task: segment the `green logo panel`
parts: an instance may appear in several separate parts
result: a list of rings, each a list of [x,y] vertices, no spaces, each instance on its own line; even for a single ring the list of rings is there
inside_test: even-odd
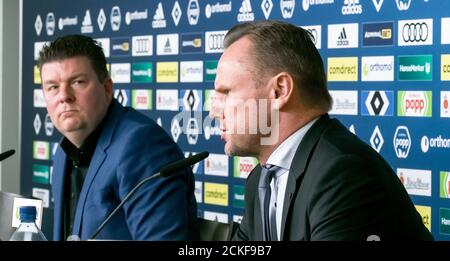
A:
[[[398,59],[398,79],[401,81],[431,81],[433,72],[433,62],[432,55],[415,55],[413,56],[399,56]]]

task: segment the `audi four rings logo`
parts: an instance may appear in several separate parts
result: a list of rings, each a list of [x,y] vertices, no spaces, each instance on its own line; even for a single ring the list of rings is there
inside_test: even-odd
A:
[[[208,38],[208,48],[211,50],[222,50],[224,49],[223,42],[225,35],[226,34],[210,34]]]
[[[421,22],[423,23],[407,23],[403,26],[403,30],[402,34],[404,42],[424,42],[427,40],[429,32],[427,23]]]
[[[146,38],[140,38],[135,40],[133,48],[136,53],[148,53],[150,44],[150,40]]]
[[[314,44],[317,44],[317,33],[316,29],[312,28],[314,29],[308,29],[306,30],[310,33],[312,40]]]

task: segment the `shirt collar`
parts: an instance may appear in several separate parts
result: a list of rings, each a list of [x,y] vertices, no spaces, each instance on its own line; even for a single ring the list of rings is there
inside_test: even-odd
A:
[[[307,132],[311,127],[320,117],[317,117],[293,133],[276,148],[269,157],[266,164],[275,165],[280,167],[286,170],[289,170],[296,152],[296,150],[300,144],[303,138]]]
[[[84,167],[88,166],[92,157],[94,153],[99,139],[103,129],[105,120],[110,112],[112,107],[112,103],[111,103],[106,114],[104,118],[94,131],[89,135],[79,148],[78,148],[73,144],[65,137],[61,140],[60,145],[64,152],[65,152],[69,159],[73,161],[74,165],[79,165],[80,167]]]

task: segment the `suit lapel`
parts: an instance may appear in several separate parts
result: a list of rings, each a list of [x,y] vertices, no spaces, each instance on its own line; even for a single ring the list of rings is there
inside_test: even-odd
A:
[[[305,135],[296,151],[296,152],[290,167],[289,174],[287,182],[283,208],[281,231],[280,239],[283,240],[287,216],[288,216],[293,198],[299,186],[300,178],[305,171],[310,158],[310,156],[313,152],[316,145],[319,140],[322,133],[330,121],[328,114],[323,114],[313,125],[308,131]]]
[[[52,186],[53,190],[54,202],[59,205],[54,205],[55,213],[55,218],[54,223],[55,221],[54,233],[55,237],[60,237],[54,240],[66,240],[62,238],[64,229],[63,228],[64,221],[63,219],[64,203],[65,177],[66,169],[67,157],[60,147],[58,145],[58,151],[55,157],[54,161],[55,165],[54,166],[54,173],[52,183],[55,186]]]
[[[115,131],[119,121],[122,117],[122,115],[127,111],[120,104],[113,99],[112,103],[112,107],[110,112],[105,121],[102,133],[99,138],[99,140],[91,161],[86,177],[84,181],[78,202],[76,211],[75,216],[73,230],[73,234],[80,236],[83,215],[88,193],[92,185],[94,180],[102,165],[107,156],[107,149],[111,144],[113,135]]]

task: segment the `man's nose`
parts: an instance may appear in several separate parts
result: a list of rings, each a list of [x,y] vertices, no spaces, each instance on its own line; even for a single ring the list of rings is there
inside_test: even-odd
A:
[[[222,119],[223,117],[223,101],[220,100],[217,94],[212,94],[212,95],[210,98],[211,105],[210,108],[209,117],[212,118],[217,118]]]
[[[66,85],[62,85],[60,86],[59,95],[59,100],[61,103],[66,102],[72,102],[75,100],[75,96],[74,96],[72,88]]]

